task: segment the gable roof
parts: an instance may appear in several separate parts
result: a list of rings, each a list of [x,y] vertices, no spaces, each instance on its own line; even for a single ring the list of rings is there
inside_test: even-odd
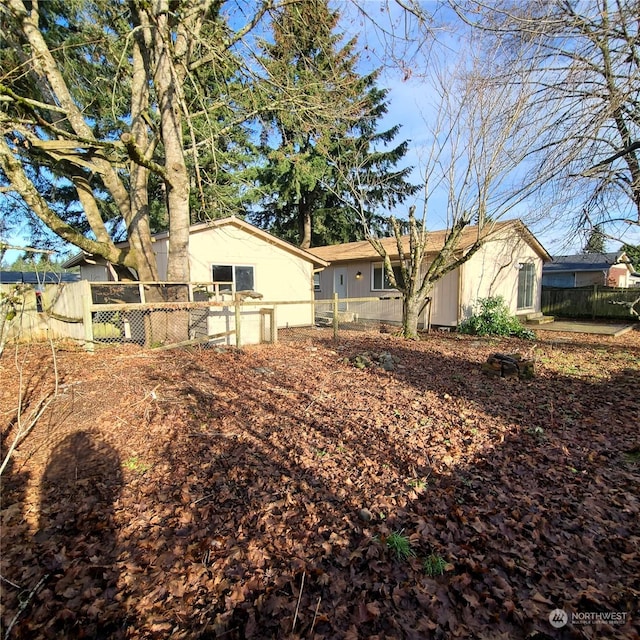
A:
[[[235,216],[228,217],[195,224],[190,226],[189,231],[190,235],[196,233],[226,226],[234,226],[274,246],[278,247],[312,263],[318,267],[328,267],[328,262],[307,250],[302,249],[263,230]],[[83,251],[68,259],[61,267],[70,268],[86,262],[95,262],[92,255]],[[152,241],[163,240],[169,238],[169,232],[165,231],[152,235]],[[128,242],[117,243],[117,247],[126,247]]]
[[[548,273],[602,271],[606,271],[612,266],[620,264],[627,266],[630,272],[634,271],[628,258],[624,252],[620,251],[611,253],[590,253],[560,256],[555,256],[551,262],[543,266],[543,272]]]
[[[367,239],[363,241],[323,246],[308,249],[310,252],[322,259],[331,263],[370,260],[380,260],[380,256]],[[488,225],[483,230],[483,237],[488,241],[499,238],[499,232],[506,230],[512,230],[522,236],[540,256],[545,261],[551,261],[551,256],[524,224],[519,220],[509,220]],[[444,245],[449,230],[428,231],[427,242],[427,254],[435,254],[441,250]],[[456,251],[463,253],[473,245],[478,238],[478,226],[469,226],[464,229],[461,239]],[[392,260],[399,258],[397,246],[395,237],[380,239],[384,249]],[[405,234],[402,238],[404,252],[409,252],[409,236]]]

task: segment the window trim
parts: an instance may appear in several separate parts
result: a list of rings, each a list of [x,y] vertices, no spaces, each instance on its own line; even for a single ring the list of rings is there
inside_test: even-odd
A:
[[[536,266],[534,262],[530,260],[523,260],[518,262],[518,276],[516,298],[516,305],[517,311],[522,311],[528,309],[534,308],[534,297],[536,274]],[[523,296],[522,306],[520,303],[521,283],[525,277],[526,279],[522,285],[522,298]]]
[[[221,293],[228,292],[235,293],[237,289],[236,284],[237,282],[236,269],[241,268],[249,268],[252,270],[253,290],[255,290],[256,284],[256,270],[255,265],[251,264],[227,263],[210,263],[209,268],[212,283],[217,284],[222,284],[226,285],[231,284],[231,289],[220,289]],[[230,267],[232,270],[232,281],[216,281],[213,276],[213,267]]]
[[[383,262],[378,262],[374,263],[371,263],[371,291],[379,291],[383,292],[388,291],[398,291],[398,289],[391,287],[384,287],[387,280],[386,270],[385,270]],[[382,288],[375,288],[375,273],[376,269],[382,269]],[[401,267],[401,262],[392,262],[392,267],[394,270]]]

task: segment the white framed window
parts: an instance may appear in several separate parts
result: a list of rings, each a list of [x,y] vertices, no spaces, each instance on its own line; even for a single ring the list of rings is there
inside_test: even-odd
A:
[[[212,273],[212,282],[219,284],[219,291],[253,291],[255,286],[254,267],[250,265],[212,265],[211,269]]]
[[[372,290],[377,290],[381,291],[388,290],[393,290],[394,288],[391,284],[382,263],[372,265]],[[402,277],[400,264],[392,265],[394,276],[398,285],[402,286]]]
[[[313,277],[314,289],[316,292],[321,290],[320,285],[320,274],[318,273],[314,273]]]
[[[517,310],[524,309],[533,307],[533,296],[535,284],[535,265],[531,262],[521,262],[519,264],[517,300]]]

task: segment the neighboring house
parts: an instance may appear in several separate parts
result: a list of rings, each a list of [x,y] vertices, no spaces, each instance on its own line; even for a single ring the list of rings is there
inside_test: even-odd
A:
[[[543,286],[569,288],[589,286],[595,285],[626,288],[633,285],[633,267],[625,253],[621,251],[614,253],[591,253],[554,257],[553,261],[544,265],[542,282]]]
[[[254,291],[261,294],[263,301],[299,301],[306,304],[284,306],[278,311],[277,326],[309,325],[313,323],[314,271],[328,266],[325,261],[234,216],[190,226],[189,254],[191,281],[195,283],[216,283],[215,287],[222,298],[230,300],[236,291]],[[81,253],[66,261],[64,268],[79,266],[82,278],[92,281],[115,281],[121,279],[117,270],[103,259]],[[154,236],[153,250],[156,256],[160,281],[167,279],[168,231]]]
[[[434,285],[429,306],[424,310],[423,325],[454,327],[473,313],[475,303],[479,298],[502,295],[512,312],[522,316],[540,314],[542,264],[552,259],[550,255],[520,220],[494,223],[486,233],[484,245],[465,263],[445,276]],[[309,248],[315,256],[330,263],[329,267],[316,274],[316,299],[330,299],[336,292],[340,298],[355,298],[371,296],[386,297],[400,294],[391,288],[385,276],[381,258],[368,241]],[[431,262],[444,244],[446,231],[429,232],[426,261]],[[478,227],[467,227],[456,252],[463,255],[477,239]],[[400,264],[395,238],[389,238],[382,241],[393,263]],[[407,252],[409,244],[408,236],[404,240]],[[378,320],[399,321],[399,317]]]
[[[80,280],[80,275],[73,273],[59,273],[51,271],[43,272],[4,271],[0,271],[0,284],[29,284],[34,285],[38,288],[48,284],[58,284],[62,282],[73,282]]]

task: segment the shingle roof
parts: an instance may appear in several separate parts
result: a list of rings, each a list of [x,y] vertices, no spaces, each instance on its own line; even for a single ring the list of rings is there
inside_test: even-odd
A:
[[[375,259],[380,257],[369,241],[363,241],[316,247],[307,250],[318,257],[331,263]],[[497,222],[484,229],[485,237],[490,238],[502,230],[512,227],[521,233],[536,250],[545,261],[552,258],[521,221],[517,220],[508,220],[510,221]],[[444,245],[448,230],[429,231],[427,241],[427,253],[436,254]],[[478,226],[471,226],[464,229],[457,251],[463,252],[471,247],[478,238]],[[398,258],[398,251],[395,238],[383,238],[381,241],[386,252],[392,260]],[[403,239],[403,250],[409,252],[409,236],[405,235]]]
[[[80,275],[71,273],[59,273],[49,272],[43,273],[15,271],[0,271],[0,284],[16,284],[20,283],[29,284],[56,284],[62,282],[70,282],[80,280]]]
[[[552,262],[548,263],[543,266],[543,271],[546,273],[554,272],[577,271],[603,271],[616,264],[630,264],[623,251],[614,253],[590,253],[562,256],[555,256]]]

